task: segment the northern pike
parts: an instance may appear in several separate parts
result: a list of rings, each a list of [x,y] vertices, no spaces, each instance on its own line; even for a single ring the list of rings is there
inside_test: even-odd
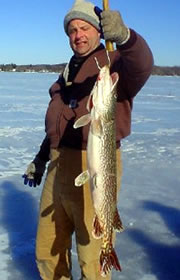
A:
[[[78,128],[90,123],[87,147],[87,170],[80,174],[75,180],[75,186],[81,186],[89,179],[95,213],[92,232],[93,237],[97,239],[102,238],[102,242],[100,256],[100,274],[105,277],[113,267],[117,270],[121,270],[121,268],[117,256],[113,247],[113,230],[122,231],[123,229],[122,223],[117,208],[117,186],[116,163],[116,144],[115,121],[116,88],[119,77],[118,73],[114,73],[110,76],[110,69],[109,64],[101,68],[94,86],[88,99],[87,106],[88,114],[83,116],[76,121],[73,128]]]

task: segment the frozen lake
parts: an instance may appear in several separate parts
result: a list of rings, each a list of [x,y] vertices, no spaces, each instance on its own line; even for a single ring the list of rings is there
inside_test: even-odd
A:
[[[117,235],[116,249],[123,271],[119,272],[113,271],[112,280],[180,280],[180,145],[180,77],[164,77],[152,76],[135,99],[132,122],[132,135],[122,141],[123,163],[124,171],[118,207],[126,229],[123,233]],[[49,100],[48,89],[58,76],[57,74],[21,73],[10,73],[0,72],[0,215],[0,273],[3,280],[40,280],[34,260],[34,248],[39,202],[42,186],[32,189],[24,186],[21,177],[25,170],[27,165],[34,157],[44,136],[44,117]],[[74,280],[79,280],[79,272],[75,247],[73,247]]]

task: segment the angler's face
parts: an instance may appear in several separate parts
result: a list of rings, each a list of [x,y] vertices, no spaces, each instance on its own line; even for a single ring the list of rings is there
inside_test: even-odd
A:
[[[85,56],[87,55],[97,47],[100,43],[100,34],[97,29],[90,24],[85,21],[78,19],[77,19],[70,21],[70,22],[68,26],[68,33],[69,37],[70,45],[76,56]]]

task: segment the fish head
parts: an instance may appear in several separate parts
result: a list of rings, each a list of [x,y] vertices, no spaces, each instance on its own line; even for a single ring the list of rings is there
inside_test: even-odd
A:
[[[89,111],[94,107],[95,110],[99,112],[103,110],[103,108],[109,106],[109,103],[111,103],[113,98],[114,98],[115,93],[114,95],[116,85],[119,79],[119,77],[118,73],[115,72],[110,75],[110,69],[109,65],[105,65],[105,66],[101,68],[96,81],[93,89],[91,93],[87,107],[88,107],[88,111]]]

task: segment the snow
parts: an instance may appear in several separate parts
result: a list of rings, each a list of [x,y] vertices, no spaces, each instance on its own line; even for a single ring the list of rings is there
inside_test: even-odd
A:
[[[180,274],[180,185],[180,77],[164,77],[152,76],[135,99],[132,120],[132,134],[122,141],[123,170],[124,170],[118,206],[126,231],[117,234],[116,249],[122,268],[122,272],[113,271],[112,280],[180,280]],[[34,253],[39,203],[42,187],[30,188],[23,185],[23,181],[21,177],[25,170],[27,165],[34,157],[44,136],[44,119],[49,98],[48,89],[57,78],[58,74],[38,73],[10,73],[0,72],[0,79],[0,249],[0,272],[2,280],[40,280],[36,266]],[[79,271],[75,244],[73,244],[73,272],[75,280],[79,280]]]

